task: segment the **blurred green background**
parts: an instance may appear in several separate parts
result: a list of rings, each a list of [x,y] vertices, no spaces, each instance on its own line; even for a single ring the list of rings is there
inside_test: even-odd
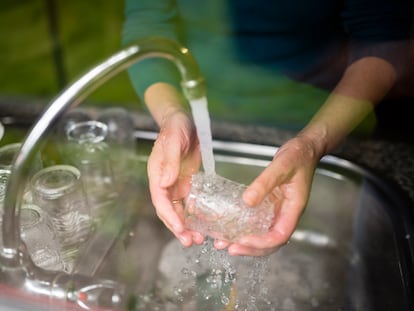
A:
[[[0,0],[0,113],[18,112],[23,116],[36,104],[45,105],[58,95],[64,87],[78,79],[81,75],[119,50],[121,46],[121,34],[124,18],[124,0]],[[414,80],[412,72],[414,71],[414,43],[411,42],[410,60],[401,80],[394,89],[390,97],[394,104],[380,106],[377,112],[377,122],[394,137],[411,135],[411,113],[406,113],[414,99]],[[113,78],[88,97],[83,106],[90,104],[97,107],[120,106],[136,111],[146,111],[140,103],[126,73],[122,72]],[[397,101],[393,98],[402,98],[402,101]]]
[[[115,52],[120,48],[124,1],[116,0],[69,0],[0,0],[0,96],[50,99],[57,95],[64,86],[74,81],[85,72]],[[107,105],[120,104],[128,107],[132,106],[136,109],[138,99],[125,72],[118,75],[88,97],[88,101],[98,105]]]

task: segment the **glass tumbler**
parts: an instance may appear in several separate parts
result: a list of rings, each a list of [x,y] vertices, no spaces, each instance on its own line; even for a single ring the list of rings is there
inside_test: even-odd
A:
[[[19,151],[21,146],[21,145],[20,141],[16,143],[11,143],[0,147],[0,169],[6,169],[12,171],[12,166],[14,159],[17,155]],[[31,176],[43,167],[42,161],[40,153],[38,153],[30,164],[31,164],[31,166],[29,170],[29,177]]]
[[[31,187],[33,198],[33,202],[48,214],[56,231],[57,238],[62,248],[62,256],[65,263],[72,264],[80,249],[88,239],[93,229],[91,225],[91,218],[80,180],[80,173],[78,169],[69,165],[54,165],[43,169],[36,173],[31,180]]]
[[[12,143],[2,146],[0,149],[0,170],[5,170],[12,171],[12,165],[13,161],[20,149],[22,143]],[[41,158],[40,153],[38,153],[30,164],[31,164],[28,174],[29,179],[37,172],[43,167],[42,159]],[[29,185],[25,185],[24,198],[25,203],[32,203],[31,198],[32,197]],[[4,187],[5,189],[5,184]]]
[[[109,147],[110,151],[110,156],[113,170],[114,178],[119,186],[127,182],[131,173],[131,169],[136,161],[135,155],[136,151],[136,140],[134,134],[135,127],[134,125],[134,121],[131,114],[125,109],[121,107],[111,107],[103,110],[98,116],[97,120],[107,125],[108,129],[105,141]]]
[[[134,121],[130,113],[126,109],[119,107],[111,107],[103,110],[98,116],[97,121],[101,122],[107,125],[108,129],[106,141],[110,144],[116,145],[134,151],[135,149],[134,125]]]
[[[10,170],[6,169],[1,169],[0,167],[0,215],[2,215],[3,214],[3,210],[4,200],[7,184],[10,174],[11,174]],[[0,222],[1,224],[1,219]]]
[[[215,174],[211,174],[207,175],[202,172],[192,176],[192,182],[190,192],[185,201],[185,226],[191,230],[196,231],[214,238],[230,241],[237,241],[241,236],[262,234],[268,231],[272,223],[274,216],[274,204],[267,198],[259,205],[254,207],[250,207],[245,204],[242,199],[242,194],[246,186],[230,180]]]
[[[62,119],[59,123],[57,127],[59,134],[65,136],[69,128],[74,124],[81,122],[86,122],[92,120],[92,118],[90,114],[85,110],[81,108],[76,108],[66,113]]]
[[[25,242],[29,253],[34,263],[38,266],[48,270],[64,270],[64,265],[60,255],[61,252],[60,245],[56,239],[56,235],[51,221],[48,215],[36,205],[30,204],[26,204],[21,208],[20,215],[20,232],[22,240]]]
[[[64,115],[57,125],[54,138],[54,145],[59,155],[65,159],[65,155],[71,152],[71,146],[67,143],[66,134],[69,128],[75,124],[81,122],[86,122],[92,120],[91,115],[84,108],[76,108],[71,110]]]
[[[101,218],[107,206],[112,206],[115,199],[117,197],[116,184],[114,180],[111,160],[108,146],[105,141],[108,131],[108,127],[104,123],[97,121],[88,121],[76,123],[69,127],[66,134],[68,139],[71,144],[72,152],[68,158],[72,165],[76,166],[80,170],[82,183],[89,203],[91,208],[91,213],[95,220]]]

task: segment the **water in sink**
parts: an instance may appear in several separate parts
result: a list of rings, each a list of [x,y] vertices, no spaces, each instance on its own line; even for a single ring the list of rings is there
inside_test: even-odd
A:
[[[304,310],[344,310],[349,293],[348,270],[353,259],[352,242],[354,214],[357,208],[360,189],[359,182],[323,169],[318,169],[314,182],[309,203],[299,225],[290,242],[275,253],[263,258],[230,256],[224,251],[218,251],[213,248],[210,239],[203,245],[184,249],[156,217],[152,209],[149,195],[140,199],[140,217],[125,241],[116,246],[112,256],[108,258],[100,273],[104,277],[114,277],[114,273],[133,288],[138,297],[140,310]],[[216,163],[218,173],[239,182],[249,183],[268,162],[259,160],[257,165],[247,165],[234,162],[234,158],[219,157]],[[342,198],[338,200],[338,194],[343,194]]]

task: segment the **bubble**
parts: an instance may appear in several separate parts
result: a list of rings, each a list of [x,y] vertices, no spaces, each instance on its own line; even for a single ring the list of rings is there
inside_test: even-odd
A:
[[[230,298],[223,294],[221,297],[221,302],[222,304],[227,306],[228,305],[230,304]]]

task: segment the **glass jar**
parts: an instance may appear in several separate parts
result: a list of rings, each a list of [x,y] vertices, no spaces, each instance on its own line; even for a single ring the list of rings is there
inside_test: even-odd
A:
[[[82,184],[88,200],[93,218],[98,221],[103,217],[107,208],[111,208],[117,196],[117,192],[116,183],[113,176],[113,172],[109,148],[105,141],[108,131],[108,126],[101,122],[92,120],[91,121],[75,123],[68,129],[66,135],[71,147],[71,151],[67,156],[68,161],[80,170]]]
[[[31,180],[31,189],[33,198],[33,202],[48,214],[56,231],[57,238],[62,248],[62,256],[66,264],[72,265],[80,249],[86,242],[93,231],[92,220],[80,179],[80,171],[75,167],[68,165],[55,165],[43,169],[36,173]]]

